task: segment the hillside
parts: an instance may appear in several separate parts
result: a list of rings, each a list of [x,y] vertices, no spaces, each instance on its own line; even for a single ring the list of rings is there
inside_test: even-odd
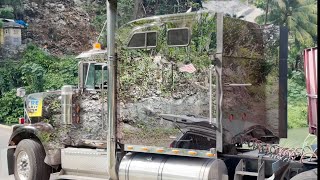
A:
[[[77,54],[85,50],[89,49],[97,36],[97,32],[90,22],[94,17],[94,15],[87,13],[81,5],[83,5],[72,0],[48,0],[44,3],[40,3],[44,1],[26,0],[23,5],[25,22],[28,22],[29,26],[23,33],[23,38],[25,42],[32,42],[40,47],[47,50],[51,53],[57,55],[64,55]]]
[[[51,54],[60,56],[63,55],[76,55],[91,48],[92,45],[96,40],[106,19],[105,1],[99,0],[6,0],[4,3],[0,1],[0,10],[3,8],[8,7],[13,9],[12,19],[23,20],[30,26],[22,31],[23,37],[22,35],[23,44],[33,43]],[[135,1],[131,0],[119,0],[118,26],[122,25],[127,22],[134,19],[148,16],[173,13],[184,12],[191,7],[188,0],[182,0],[178,6],[176,1],[169,1],[166,3],[157,2],[150,0],[143,1],[139,0]],[[9,18],[7,17],[1,17],[2,15],[0,11],[0,18]],[[193,1],[197,2],[200,0],[195,0]],[[200,8],[192,8],[196,10]]]

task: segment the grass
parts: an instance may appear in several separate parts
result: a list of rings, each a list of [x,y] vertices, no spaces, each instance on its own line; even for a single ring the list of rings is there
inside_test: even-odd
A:
[[[305,140],[307,137],[307,139],[305,144],[308,145],[314,144],[318,142],[315,139],[316,136],[312,135],[311,134],[309,138],[308,135],[309,133],[308,128],[296,128],[294,129],[289,129],[288,132],[288,138],[282,138],[280,141],[280,146],[284,147],[293,148],[302,148]],[[312,142],[313,140],[313,144]]]

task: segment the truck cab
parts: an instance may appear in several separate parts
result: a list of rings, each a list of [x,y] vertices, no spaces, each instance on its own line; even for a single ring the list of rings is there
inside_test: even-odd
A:
[[[139,179],[240,179],[244,176],[255,176],[261,179],[281,176],[286,172],[287,164],[283,165],[276,159],[261,158],[258,147],[269,143],[278,143],[280,138],[286,134],[286,129],[283,125],[286,110],[279,108],[285,100],[280,98],[286,87],[279,80],[279,74],[284,66],[266,61],[264,48],[276,48],[263,45],[271,39],[264,39],[264,28],[256,24],[229,17],[213,12],[195,12],[151,17],[132,21],[117,30],[117,49],[111,47],[113,39],[108,38],[108,63],[102,55],[102,60],[87,60],[79,62],[79,86],[64,85],[59,91],[31,94],[26,97],[26,102],[30,101],[33,107],[26,107],[26,124],[15,126],[9,144],[8,154],[9,172],[15,175],[16,179],[30,179],[41,180],[48,179],[51,171],[55,172],[53,179],[118,179],[122,180]],[[286,171],[271,168],[274,163]],[[272,74],[268,70],[269,65],[276,69]],[[243,151],[255,152],[254,155],[243,154]],[[27,108],[34,110],[31,115]],[[272,56],[274,61],[279,57]],[[112,7],[109,12],[115,12]],[[241,145],[248,145],[241,149]]]

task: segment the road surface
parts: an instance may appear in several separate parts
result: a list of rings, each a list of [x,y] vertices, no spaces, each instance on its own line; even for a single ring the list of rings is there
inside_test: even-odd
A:
[[[9,138],[11,133],[11,129],[4,128],[0,126],[0,179],[3,180],[14,180],[14,178],[13,176],[9,176],[7,175],[6,158],[6,149]],[[4,166],[6,167],[3,167]]]
[[[7,174],[7,164],[6,154],[7,144],[9,140],[11,133],[11,129],[3,128],[4,127],[0,125],[0,180],[14,180],[14,176],[13,175],[9,176]],[[51,175],[53,176],[49,179],[53,179],[55,176],[56,175]],[[3,167],[4,166],[6,167]]]

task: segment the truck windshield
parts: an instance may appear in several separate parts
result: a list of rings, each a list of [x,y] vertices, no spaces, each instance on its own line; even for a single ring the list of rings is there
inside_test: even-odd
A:
[[[102,71],[102,66],[104,65],[95,65],[95,72],[94,72],[95,74],[94,79],[95,87],[97,88],[101,88],[102,83],[103,85],[107,85],[108,76],[107,71],[107,69],[106,65]]]
[[[88,65],[88,69],[86,79],[86,84],[85,82],[86,89],[94,89],[95,83],[95,68],[94,63],[89,63]]]
[[[105,87],[107,84],[108,77],[107,66],[103,63],[88,63],[83,65],[85,66],[83,67],[87,66],[86,75],[86,81],[85,85],[86,89],[90,90],[95,89],[100,89],[102,85],[102,83]],[[104,69],[102,72],[102,67],[104,67]],[[103,78],[103,83],[102,81]]]

